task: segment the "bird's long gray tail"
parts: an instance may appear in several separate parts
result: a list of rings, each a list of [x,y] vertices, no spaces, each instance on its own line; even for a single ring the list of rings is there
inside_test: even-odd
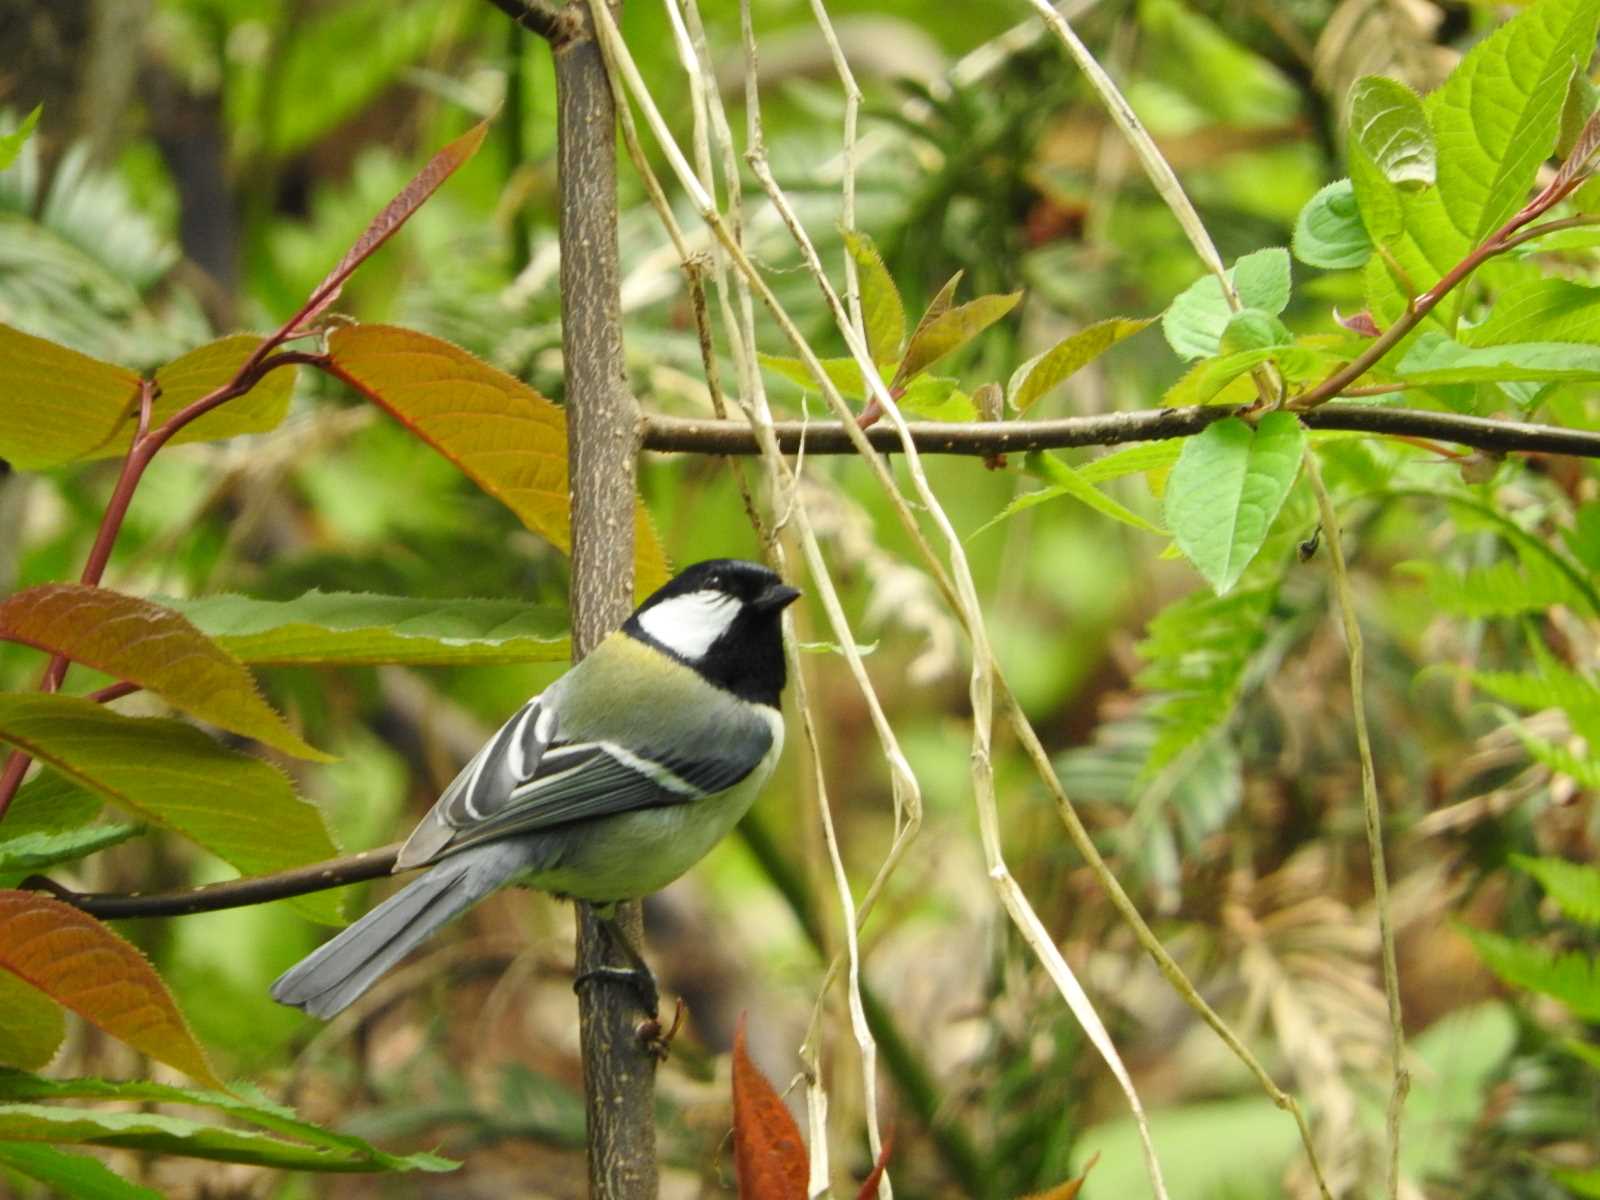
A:
[[[276,1000],[327,1020],[358,999],[375,981],[426,938],[518,873],[526,860],[513,847],[503,844],[483,846],[446,858],[281,975],[271,987],[271,996]]]

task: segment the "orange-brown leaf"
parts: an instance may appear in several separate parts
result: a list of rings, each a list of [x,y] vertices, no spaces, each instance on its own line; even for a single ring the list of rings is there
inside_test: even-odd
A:
[[[358,325],[336,329],[327,340],[334,371],[452,461],[479,486],[510,508],[528,527],[565,552],[570,549],[570,506],[565,413],[531,387],[444,340],[415,331],[384,325]],[[652,590],[667,578],[666,560],[642,504],[637,506],[635,524],[635,570],[640,592]]]
[[[736,1183],[741,1200],[806,1200],[809,1174],[808,1156],[796,1124],[780,1096],[748,1056],[745,1032],[745,1018],[742,1013],[738,1024],[732,1058],[733,1132]]]
[[[893,1137],[892,1132],[884,1141],[877,1160],[872,1170],[858,1189],[857,1200],[870,1200],[877,1195],[882,1178],[886,1171],[893,1149]]]
[[[262,698],[248,669],[175,611],[143,599],[106,589],[75,584],[47,584],[14,594],[0,604],[0,637],[56,653],[147,689],[190,715],[304,758],[327,761],[330,757],[303,742]]]
[[[360,264],[375,251],[465,162],[472,157],[486,136],[488,123],[482,121],[440,150],[406,186],[372,221],[325,279],[314,289],[300,318],[301,326],[310,322],[336,300],[344,283]]]
[[[223,1088],[159,976],[142,954],[101,922],[63,902],[40,893],[0,889],[0,966],[122,1041],[212,1087]]]

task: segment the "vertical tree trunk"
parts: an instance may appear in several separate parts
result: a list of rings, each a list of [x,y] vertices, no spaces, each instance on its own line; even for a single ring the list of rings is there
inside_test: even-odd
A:
[[[625,378],[620,314],[614,105],[587,6],[575,1],[563,12],[579,30],[553,45],[558,103],[561,278],[572,525],[572,611],[574,656],[578,659],[625,619],[632,606],[636,460],[639,446],[637,412]],[[587,1109],[591,1195],[599,1200],[657,1196],[657,1176],[653,1106],[655,1059],[642,1045],[636,1030],[646,1017],[632,988],[599,979],[579,988],[580,1027]],[[588,904],[578,904],[578,975],[611,961],[612,948]],[[639,905],[621,905],[617,921],[637,947],[641,937]]]

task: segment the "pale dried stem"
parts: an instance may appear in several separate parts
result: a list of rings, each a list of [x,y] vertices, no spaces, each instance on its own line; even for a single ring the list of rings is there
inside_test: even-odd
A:
[[[1314,452],[1304,455],[1305,470],[1316,497],[1348,654],[1353,718],[1361,769],[1363,807],[1390,1025],[1392,1084],[1386,1117],[1388,1145],[1386,1181],[1389,1200],[1397,1200],[1400,1190],[1400,1166],[1401,1120],[1411,1078],[1405,1064],[1404,1032],[1392,914],[1383,839],[1382,813],[1365,710],[1363,642],[1343,550],[1337,512],[1323,482]]]
[[[970,691],[974,711],[972,760],[975,797],[991,879],[1002,903],[1116,1077],[1134,1111],[1156,1195],[1166,1195],[1142,1108],[1131,1080],[1106,1031],[1060,953],[1007,870],[1000,847],[998,809],[994,791],[989,739],[993,713],[994,661],[988,645],[972,575],[956,533],[928,483],[915,444],[866,347],[822,269],[814,249],[766,166],[758,141],[747,152],[748,161],[794,237],[872,391],[889,422],[898,430],[914,487],[948,547],[955,588],[942,569],[937,570],[973,642],[974,662]],[[766,304],[840,420],[848,421],[854,414],[827,376],[814,352],[724,224],[708,193],[688,167],[603,7],[593,4],[602,43],[613,59],[613,78],[622,80],[641,108],[677,176],[748,283]],[[939,562],[884,463],[858,428],[850,431],[861,457],[873,468],[911,536],[930,562]],[[821,588],[826,606],[829,588]]]

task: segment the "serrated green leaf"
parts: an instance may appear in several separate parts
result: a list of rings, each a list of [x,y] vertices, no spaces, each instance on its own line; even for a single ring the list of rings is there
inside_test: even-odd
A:
[[[1600,962],[1581,952],[1556,953],[1538,944],[1462,925],[1462,931],[1491,970],[1508,984],[1548,996],[1564,1004],[1579,1018],[1591,1021],[1600,1020]]]
[[[1588,601],[1569,578],[1543,559],[1518,562],[1502,561],[1460,572],[1429,562],[1401,563],[1400,570],[1418,579],[1424,585],[1429,606],[1445,613],[1476,619],[1511,616],[1548,610],[1552,605],[1565,604],[1587,611]]]
[[[1554,857],[1533,857],[1512,853],[1511,862],[1534,877],[1567,917],[1583,924],[1600,927],[1600,870],[1588,863],[1578,863]]]
[[[1537,280],[1507,290],[1497,297],[1488,317],[1478,325],[1462,329],[1460,339],[1464,344],[1477,347],[1518,343],[1581,343],[1600,344],[1600,289],[1562,279],[1549,278]]]
[[[1351,179],[1345,178],[1324,186],[1303,207],[1297,219],[1291,246],[1295,257],[1306,264],[1327,269],[1348,269],[1362,266],[1373,253],[1373,243],[1362,220]]]
[[[23,470],[38,470],[82,458],[105,445],[135,406],[139,391],[139,377],[132,371],[0,324],[0,410],[7,414],[0,422],[0,456]]]
[[[921,322],[909,341],[890,388],[900,387],[948,354],[967,344],[989,326],[1010,312],[1021,299],[1020,292],[981,296],[964,304],[947,308],[936,316]]]
[[[1356,81],[1349,94],[1349,133],[1365,155],[1388,182],[1401,188],[1430,186],[1436,181],[1437,157],[1434,135],[1420,97],[1403,83],[1382,76],[1365,76]]]
[[[1222,335],[1233,315],[1220,281],[1208,273],[1193,283],[1173,301],[1162,317],[1163,331],[1174,351],[1184,358],[1203,358],[1217,353]],[[1291,271],[1288,251],[1280,246],[1254,252],[1239,259],[1228,272],[1243,307],[1259,309],[1273,316],[1280,314],[1287,306],[1291,290]]]
[[[390,1155],[355,1137],[329,1130],[298,1118],[293,1110],[269,1100],[249,1084],[235,1084],[232,1093],[142,1081],[111,1081],[93,1078],[50,1079],[15,1071],[0,1071],[0,1100],[8,1103],[85,1099],[142,1103],[178,1104],[211,1108],[275,1134],[300,1140],[312,1147],[368,1163],[365,1167],[346,1168],[356,1170],[452,1170],[459,1164],[428,1153],[403,1156]]]
[[[161,1193],[124,1179],[104,1164],[86,1155],[69,1153],[41,1143],[0,1142],[0,1165],[44,1184],[51,1190],[51,1195],[72,1200],[164,1200]]]
[[[1063,339],[1048,350],[1022,364],[1012,375],[1006,389],[1009,402],[1014,410],[1023,412],[1054,388],[1119,342],[1146,328],[1154,319],[1113,317],[1095,323]]]
[[[846,248],[857,265],[861,296],[862,315],[869,349],[875,363],[885,366],[894,364],[899,360],[906,329],[906,315],[898,289],[871,239],[859,231],[845,230],[843,235]]]
[[[1293,335],[1278,318],[1260,309],[1246,308],[1230,316],[1219,343],[1219,352],[1224,355],[1244,351],[1285,347],[1292,343]]]
[[[1439,144],[1449,150],[1439,161],[1438,180],[1441,201],[1453,224],[1471,245],[1479,243],[1524,204],[1538,168],[1554,149],[1570,78],[1593,53],[1600,10],[1598,0],[1541,0],[1476,44],[1427,102],[1428,115]]]
[[[1466,346],[1441,333],[1427,330],[1417,336],[1413,344],[1394,369],[1397,378],[1416,385],[1431,386],[1487,382],[1529,381],[1533,382],[1588,381],[1600,380],[1600,347],[1560,342],[1530,342],[1483,346]]]
[[[231,594],[187,599],[161,598],[161,602],[181,613],[241,661],[256,664],[345,665],[400,664],[412,665],[501,664],[565,661],[570,653],[565,612],[555,608],[529,605],[521,601],[483,599],[429,600],[361,593],[326,593],[314,590],[290,601],[271,601]]]
[[[33,108],[16,129],[0,136],[0,172],[10,167],[35,130],[42,114],[42,102]]]
[[[1188,439],[1168,481],[1165,498],[1166,518],[1177,545],[1220,595],[1230,590],[1261,547],[1299,471],[1305,444],[1305,429],[1293,414],[1269,412],[1254,428],[1237,418],[1227,418]]]
[[[337,852],[318,809],[295,795],[286,776],[266,763],[226,749],[190,725],[174,720],[126,717],[87,700],[69,695],[0,694],[0,738],[150,821],[184,835],[248,875],[267,873],[333,857]],[[291,903],[315,919],[334,924],[340,920],[337,895],[320,893],[295,898]]]
[[[125,823],[109,823],[89,826],[78,830],[55,832],[36,831],[10,837],[8,827],[0,824],[0,876],[38,872],[61,863],[75,861],[124,841],[143,832],[143,826]]]
[[[1550,741],[1530,732],[1524,725],[1514,724],[1509,726],[1531,758],[1556,773],[1568,776],[1585,789],[1600,790],[1600,761],[1587,757],[1581,757],[1566,746]]]

